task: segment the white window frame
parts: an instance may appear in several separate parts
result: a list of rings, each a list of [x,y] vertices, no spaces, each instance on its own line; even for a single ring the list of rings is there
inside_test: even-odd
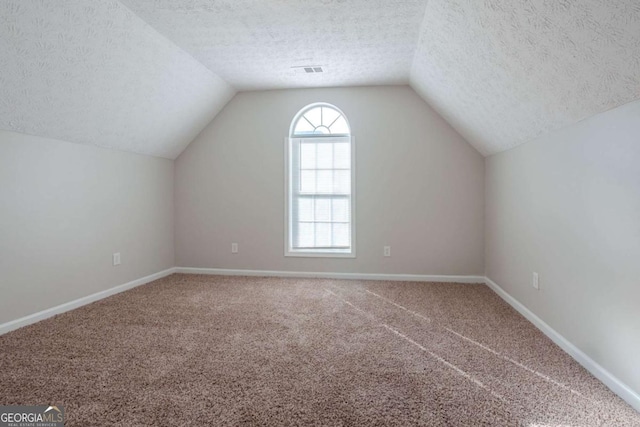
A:
[[[336,107],[330,104],[322,103],[316,103],[303,108],[295,117],[291,125],[289,136],[285,138],[285,148],[284,152],[285,168],[285,205],[284,226],[285,224],[284,253],[284,257],[312,257],[335,258],[356,258],[356,147],[354,135],[299,136],[293,136],[293,128],[301,116],[309,110],[318,106],[326,106],[332,108],[341,113],[343,117],[347,120],[346,116]],[[294,140],[316,139],[318,138],[336,139],[339,138],[349,138],[351,147],[351,192],[350,199],[351,214],[350,218],[351,244],[349,251],[334,249],[296,249],[292,248],[292,228],[293,224],[292,220],[293,216],[291,198],[292,200],[292,177],[290,153]]]

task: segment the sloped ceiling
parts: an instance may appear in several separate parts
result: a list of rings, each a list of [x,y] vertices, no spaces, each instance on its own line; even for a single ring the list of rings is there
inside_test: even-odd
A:
[[[206,125],[234,94],[234,90],[224,81],[189,55],[167,40],[118,1],[98,0],[1,0],[0,5],[0,129],[170,158],[175,158]]]
[[[640,3],[636,0],[536,0],[517,2],[495,0],[163,0],[0,0],[0,129],[172,158],[176,157],[238,90],[408,83],[482,153],[488,155],[502,151],[589,116],[640,98]],[[294,66],[321,65],[326,72],[318,74],[295,73]]]
[[[411,76],[411,83],[415,90],[483,154],[488,155],[508,149],[548,132],[576,122],[589,116],[640,98],[640,2],[636,0],[538,0],[513,2],[501,0],[430,0],[427,7]]]

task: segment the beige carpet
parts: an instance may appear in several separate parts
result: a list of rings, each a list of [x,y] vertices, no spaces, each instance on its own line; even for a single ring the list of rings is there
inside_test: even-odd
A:
[[[63,404],[70,426],[101,425],[191,425],[476,426],[483,425],[541,427],[578,426],[640,426],[640,415],[613,394],[485,286],[435,283],[381,282],[174,275],[0,337],[0,404]]]

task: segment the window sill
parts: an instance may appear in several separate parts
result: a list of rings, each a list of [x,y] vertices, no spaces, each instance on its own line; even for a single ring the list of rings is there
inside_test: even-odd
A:
[[[286,250],[284,256],[287,257],[327,258],[356,258],[355,250],[348,251],[332,250]]]

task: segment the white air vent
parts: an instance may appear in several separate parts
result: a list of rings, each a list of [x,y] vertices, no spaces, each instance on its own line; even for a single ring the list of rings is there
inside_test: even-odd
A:
[[[295,73],[300,74],[311,74],[322,73],[325,71],[322,66],[318,66],[314,65],[312,66],[298,66],[290,67],[293,69]]]

